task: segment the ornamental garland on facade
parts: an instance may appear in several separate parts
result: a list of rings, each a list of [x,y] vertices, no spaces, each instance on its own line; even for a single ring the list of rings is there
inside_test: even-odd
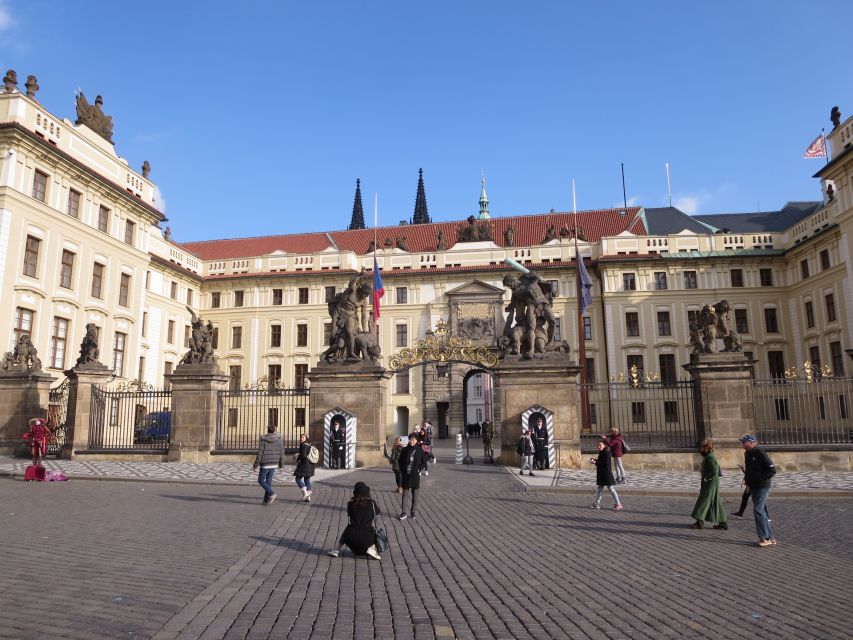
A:
[[[497,367],[498,357],[494,351],[483,346],[477,346],[470,340],[461,338],[449,333],[446,321],[442,320],[437,321],[435,332],[429,332],[425,338],[417,341],[414,346],[405,348],[389,357],[389,370],[397,371],[421,364],[432,362],[443,364],[453,362],[461,362],[489,368]]]

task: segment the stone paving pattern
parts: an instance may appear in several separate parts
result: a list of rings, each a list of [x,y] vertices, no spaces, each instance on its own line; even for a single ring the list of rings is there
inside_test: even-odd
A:
[[[0,589],[4,596],[0,638],[359,638],[537,638],[849,638],[853,604],[853,556],[853,500],[845,497],[807,498],[772,496],[769,504],[779,546],[758,549],[752,518],[732,519],[730,531],[687,530],[692,496],[625,496],[625,511],[617,512],[589,509],[592,494],[527,492],[517,476],[500,467],[435,465],[423,480],[417,521],[395,521],[400,498],[389,491],[394,479],[389,469],[364,469],[318,481],[312,503],[298,503],[295,485],[281,487],[278,501],[264,508],[258,486],[115,482],[30,483],[0,478]],[[372,485],[392,546],[380,562],[345,554],[336,560],[326,555],[346,522],[345,506],[357,479]]]

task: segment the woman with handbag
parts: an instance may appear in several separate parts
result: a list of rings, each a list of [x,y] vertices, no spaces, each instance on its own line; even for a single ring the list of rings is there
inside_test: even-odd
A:
[[[337,558],[344,547],[349,546],[356,557],[366,555],[377,560],[381,559],[377,546],[378,544],[377,533],[374,527],[374,517],[381,513],[378,505],[371,499],[369,487],[363,482],[357,482],[354,487],[353,496],[347,506],[349,523],[339,538],[339,548],[329,551],[329,555]]]

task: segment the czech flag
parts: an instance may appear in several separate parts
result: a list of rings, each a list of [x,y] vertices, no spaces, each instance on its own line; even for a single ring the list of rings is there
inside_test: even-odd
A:
[[[377,321],[380,317],[380,300],[384,295],[384,290],[381,275],[376,256],[374,254],[374,272],[373,295],[374,317]]]

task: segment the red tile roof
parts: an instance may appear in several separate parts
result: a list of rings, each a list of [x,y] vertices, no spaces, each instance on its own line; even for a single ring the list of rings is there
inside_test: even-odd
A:
[[[215,260],[267,255],[278,250],[295,254],[316,253],[332,246],[329,236],[341,250],[365,254],[374,235],[374,229],[353,230],[309,233],[248,238],[215,240],[181,243],[181,247],[204,260]],[[504,232],[511,224],[515,229],[513,246],[533,246],[542,243],[549,225],[553,225],[557,233],[563,228],[574,229],[574,215],[570,211],[490,219],[495,245],[504,246]],[[457,227],[468,224],[465,220],[414,225],[382,227],[375,230],[379,245],[383,247],[386,237],[393,242],[399,237],[405,237],[409,252],[436,251],[438,231],[442,229],[448,249],[456,243]],[[618,235],[630,226],[633,233],[641,235],[646,233],[642,220],[637,215],[639,207],[630,207],[625,215],[622,209],[614,209],[583,211],[577,213],[577,225],[582,227],[587,241],[595,242],[606,236]]]

